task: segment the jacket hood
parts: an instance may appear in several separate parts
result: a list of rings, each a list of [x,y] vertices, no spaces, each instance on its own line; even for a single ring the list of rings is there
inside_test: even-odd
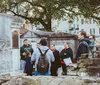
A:
[[[83,39],[79,42],[86,41],[89,45],[91,43],[90,40],[90,38],[85,38]]]
[[[44,52],[48,49],[50,49],[46,46],[40,46],[41,51]]]

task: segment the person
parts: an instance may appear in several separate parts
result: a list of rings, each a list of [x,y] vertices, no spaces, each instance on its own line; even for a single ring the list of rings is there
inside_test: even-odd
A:
[[[45,76],[49,76],[50,75],[51,61],[52,63],[55,59],[53,54],[51,50],[47,47],[47,43],[46,39],[41,39],[40,42],[40,47],[35,50],[31,59],[32,62],[36,61],[35,62],[35,76],[44,75]]]
[[[95,35],[91,35],[89,36],[90,40],[91,44],[90,42],[89,46],[95,46]]]
[[[32,71],[33,69],[31,59],[31,54],[32,53],[28,52],[26,54],[26,60],[25,69],[25,73],[27,73],[27,75],[32,76]]]
[[[71,58],[72,63],[73,61],[73,52],[69,45],[69,42],[66,42],[64,45],[64,49],[61,51],[60,56],[61,60],[61,64],[63,72],[63,75],[67,75],[67,70],[66,65],[64,61],[64,59],[69,58]]]
[[[92,55],[92,57],[94,57],[94,53],[96,49],[95,46],[95,35],[91,35],[89,36],[91,44],[90,42],[89,47],[89,49]]]
[[[89,49],[90,39],[86,36],[86,32],[84,31],[80,31],[78,37],[80,41],[76,52],[76,61],[80,59],[78,58],[80,58],[82,54],[88,54],[89,53]]]
[[[24,74],[25,70],[26,58],[26,53],[29,52],[32,54],[33,52],[33,50],[27,39],[26,39],[22,42],[24,42],[23,46],[20,47],[20,57],[21,55],[20,61],[21,59],[20,64],[20,68],[21,72],[23,72]]]
[[[60,67],[60,60],[59,51],[57,50],[56,49],[54,44],[51,44],[50,47],[51,51],[52,51],[55,58],[55,61],[51,63],[51,76],[57,76],[57,72],[59,67]]]

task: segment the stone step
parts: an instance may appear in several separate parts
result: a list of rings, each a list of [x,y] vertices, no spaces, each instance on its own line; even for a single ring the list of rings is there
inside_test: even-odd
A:
[[[91,58],[86,60],[89,62],[93,62],[88,64],[91,66],[100,66],[100,58]]]
[[[96,58],[100,58],[100,51],[96,51],[95,56]]]
[[[100,67],[92,66],[88,66],[87,69],[88,72],[93,73],[100,73]]]

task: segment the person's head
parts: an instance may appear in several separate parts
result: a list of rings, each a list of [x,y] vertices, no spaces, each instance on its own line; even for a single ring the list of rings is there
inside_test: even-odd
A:
[[[45,46],[47,46],[47,42],[46,39],[41,39],[40,41],[40,45]]]
[[[26,57],[31,57],[31,52],[27,52],[26,55]]]
[[[86,32],[84,31],[80,31],[78,37],[80,39],[82,39],[86,37]]]
[[[51,50],[55,50],[55,45],[53,44],[51,44],[50,47]]]
[[[95,35],[90,35],[89,38],[95,40]]]
[[[27,39],[26,39],[23,41],[25,46],[28,46],[29,43]]]
[[[67,43],[64,43],[64,48],[69,48],[69,42],[65,42]]]

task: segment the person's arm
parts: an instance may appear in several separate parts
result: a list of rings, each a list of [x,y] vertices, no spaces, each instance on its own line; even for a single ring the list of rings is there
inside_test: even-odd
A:
[[[75,56],[76,62],[80,56],[80,45],[77,49],[76,54],[76,58]]]
[[[71,48],[70,49],[70,57],[73,63],[73,52]]]
[[[57,52],[57,59],[58,67],[62,66],[60,64],[60,54],[58,50]]]
[[[33,63],[36,59],[36,52],[37,54],[36,50],[35,50],[32,55],[31,60]]]
[[[86,53],[87,53],[87,47],[83,44],[81,43],[78,48],[76,55],[76,59],[77,59],[82,56],[80,55]]]
[[[63,51],[65,50],[62,50],[59,55],[60,57],[60,61],[64,61],[63,60],[64,55],[63,57]]]
[[[22,47],[20,47],[20,56],[22,56]]]
[[[24,48],[22,47],[20,47],[20,56],[25,56],[23,54],[24,52]]]
[[[32,47],[31,49],[31,53],[32,55],[34,51]]]
[[[55,60],[53,52],[50,50],[49,49],[50,53],[51,62],[54,62]]]
[[[80,50],[79,48],[80,52],[81,53],[79,54],[83,54],[88,52],[88,47],[82,43],[80,46]],[[82,55],[80,55],[80,56],[81,56]]]

